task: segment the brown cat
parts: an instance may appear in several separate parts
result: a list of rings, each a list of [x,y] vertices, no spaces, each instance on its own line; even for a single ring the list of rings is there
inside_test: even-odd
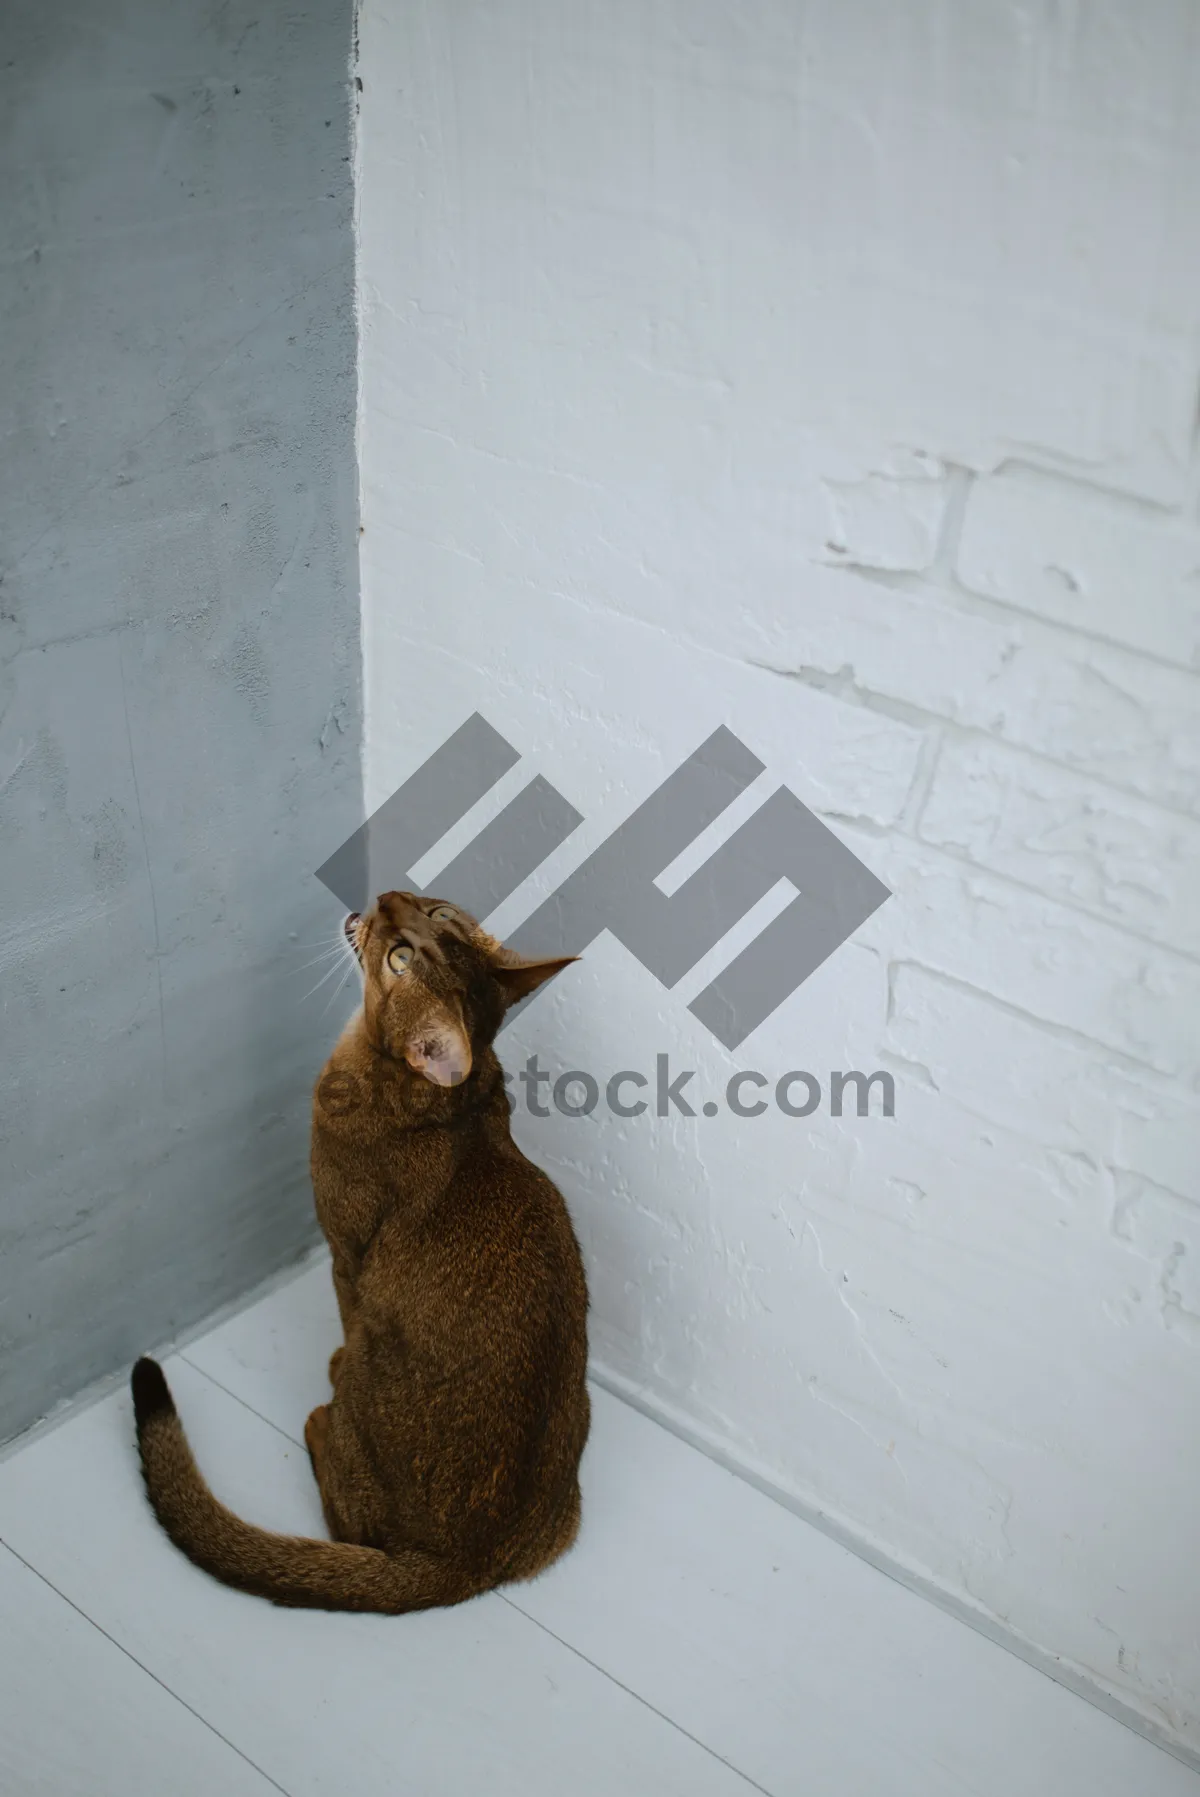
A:
[[[590,1425],[586,1377],[586,1286],[579,1250],[562,1195],[511,1141],[509,1104],[492,1042],[507,1006],[534,990],[572,958],[529,963],[503,948],[469,916],[447,904],[393,891],[345,929],[364,973],[364,1003],[332,1051],[314,1098],[311,1164],[318,1219],[329,1243],[345,1341],[330,1360],[333,1400],[310,1413],[305,1434],[332,1542],[279,1536],[245,1523],[216,1501],[195,1464],[161,1368],[142,1358],[131,1375],[139,1445],[149,1501],[170,1537],[194,1562],[228,1584],[288,1605],[394,1613],[459,1602],[501,1583],[533,1576],[570,1548],[580,1524],[578,1466]]]

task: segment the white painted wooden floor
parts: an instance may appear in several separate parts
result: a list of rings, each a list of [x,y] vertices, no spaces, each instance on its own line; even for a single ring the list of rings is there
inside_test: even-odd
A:
[[[733,1797],[755,1790],[796,1797],[1200,1797],[1200,1776],[880,1573],[611,1396],[596,1390],[594,1431],[585,1462],[585,1528],[573,1554],[540,1580],[450,1611],[396,1619],[287,1612],[222,1588],[191,1567],[158,1532],[141,1496],[127,1395],[118,1392],[0,1463],[0,1791],[7,1797],[368,1797]],[[327,1268],[317,1265],[166,1363],[198,1460],[219,1494],[250,1519],[281,1529],[323,1532],[301,1433],[307,1411],[326,1396],[325,1367],[338,1333]]]

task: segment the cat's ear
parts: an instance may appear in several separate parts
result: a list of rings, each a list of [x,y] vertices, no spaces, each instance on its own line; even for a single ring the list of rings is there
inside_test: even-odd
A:
[[[581,957],[571,955],[535,960],[526,960],[503,948],[492,960],[493,975],[502,988],[507,1007],[528,996],[563,969]]]
[[[460,1018],[443,1013],[416,1033],[406,1045],[404,1052],[408,1065],[433,1084],[444,1087],[458,1086],[466,1079],[472,1068],[472,1051],[466,1031]]]

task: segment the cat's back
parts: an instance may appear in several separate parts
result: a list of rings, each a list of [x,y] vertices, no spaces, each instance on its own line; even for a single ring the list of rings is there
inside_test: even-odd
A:
[[[384,1329],[392,1319],[410,1340],[458,1342],[486,1335],[493,1355],[526,1357],[531,1336],[550,1330],[565,1351],[572,1345],[584,1356],[588,1297],[582,1257],[565,1199],[553,1180],[512,1142],[489,1131],[460,1146],[455,1166],[430,1203],[397,1205],[380,1225],[360,1275],[360,1297],[376,1324]]]
[[[494,1321],[508,1306],[517,1310],[527,1325],[543,1311],[562,1319],[572,1316],[583,1331],[588,1300],[582,1257],[565,1198],[548,1174],[524,1155],[511,1140],[505,1144],[485,1143],[463,1158],[448,1189],[440,1228],[433,1230],[429,1246],[433,1256],[444,1260],[448,1279],[456,1275],[473,1296],[487,1294]]]

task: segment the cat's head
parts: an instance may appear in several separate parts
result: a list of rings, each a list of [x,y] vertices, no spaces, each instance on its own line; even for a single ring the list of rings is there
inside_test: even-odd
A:
[[[349,915],[343,928],[364,974],[364,1011],[369,1037],[374,1044],[439,1086],[455,1086],[467,1078],[479,1054],[492,1042],[507,1008],[532,992],[577,957],[526,960],[494,940],[471,916],[450,903],[403,892],[383,893],[367,913]]]

